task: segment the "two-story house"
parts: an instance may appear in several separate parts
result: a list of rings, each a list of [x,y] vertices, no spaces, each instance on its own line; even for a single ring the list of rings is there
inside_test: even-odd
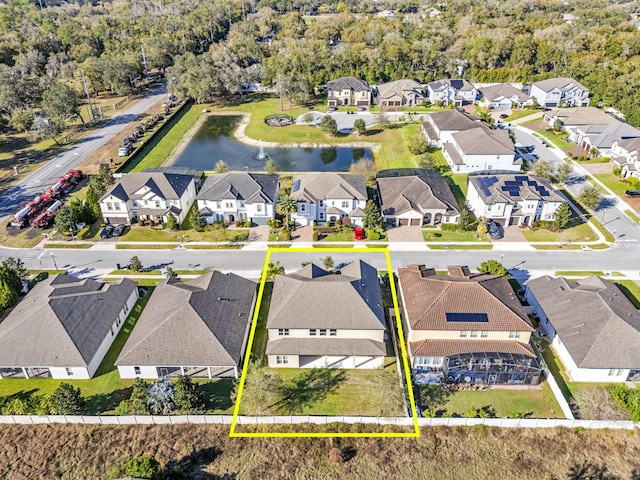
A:
[[[237,220],[248,220],[257,225],[266,225],[267,220],[275,218],[275,205],[278,199],[278,175],[241,172],[229,172],[227,173],[209,175],[197,196],[197,201],[199,210],[209,224],[219,221],[233,222]]]
[[[268,340],[266,350],[269,367],[310,368],[354,368],[367,369],[383,367],[386,352],[385,341],[386,324],[377,270],[360,259],[341,269],[341,274],[331,274],[313,263],[307,265],[293,274],[275,276],[267,322]],[[333,305],[340,305],[339,312],[327,311],[327,300]]]
[[[298,225],[306,226],[311,224],[314,220],[318,222],[335,222],[345,217],[349,217],[353,225],[361,226],[367,199],[367,192],[364,176],[336,173],[307,173],[293,176],[291,195],[298,203],[298,210],[291,215],[291,219]]]
[[[577,281],[571,281],[563,277],[557,278],[544,276],[527,281],[525,297],[539,318],[541,327],[547,335],[571,379],[577,382],[611,382],[640,381],[640,313],[617,286],[599,276],[593,276]]]
[[[478,91],[472,84],[465,80],[461,79],[444,79],[432,82],[427,85],[427,98],[431,104],[435,104],[440,101],[443,106],[451,105],[460,106],[467,104],[471,104],[475,102],[477,97]]]
[[[398,111],[405,107],[413,107],[422,103],[425,97],[423,85],[413,80],[404,79],[396,81],[378,85],[375,88],[377,92],[375,100],[382,111]]]
[[[483,126],[471,129],[451,134],[451,141],[442,144],[444,156],[452,171],[456,173],[463,173],[484,172],[494,170],[520,172],[523,160],[515,158],[515,148],[507,130],[492,130]]]
[[[452,141],[452,134],[462,131],[470,130],[476,128],[489,128],[481,121],[480,117],[453,109],[428,114],[421,127],[423,135],[431,147],[436,148],[441,148],[444,143]]]
[[[167,220],[167,214],[172,213],[181,224],[196,198],[196,180],[194,175],[159,172],[138,172],[126,174],[113,185],[102,197],[99,202],[102,214],[105,222],[115,224],[129,224],[139,219],[160,223]]]
[[[400,226],[405,225],[412,226],[435,225],[442,223],[456,223],[459,217],[460,212],[454,196],[445,180],[436,170],[421,170],[419,175],[392,177],[378,177],[377,184],[380,198],[383,221],[389,226]]]
[[[472,274],[466,266],[448,266],[448,275],[437,275],[434,269],[419,265],[410,265],[398,269],[400,297],[404,314],[404,329],[407,340],[410,359],[417,383],[435,383],[443,380],[448,383],[485,384],[528,384],[535,385],[539,383],[541,371],[536,355],[529,344],[530,336],[534,329],[506,277],[486,274]]]
[[[368,108],[372,103],[372,90],[370,86],[366,81],[353,77],[342,77],[335,80],[329,81],[326,86],[327,92],[328,104],[330,108],[336,108],[344,106],[355,106]]]
[[[502,83],[480,88],[480,95],[481,99],[479,103],[480,106],[497,110],[516,108],[521,108],[533,105],[533,99],[520,90],[507,83]]]
[[[532,83],[529,90],[529,95],[536,100],[539,105],[544,108],[550,108],[562,106],[589,106],[589,96],[590,92],[588,88],[571,78],[553,78]]]
[[[556,210],[564,200],[548,181],[542,178],[521,174],[503,174],[499,175],[470,175],[468,179],[467,206],[476,216],[491,219],[504,226],[524,224],[530,226],[537,220],[554,220]]]
[[[633,139],[617,140],[613,142],[611,151],[612,155],[612,160],[614,164],[621,169],[621,174],[623,178],[628,178],[632,177],[640,180],[640,163],[638,153],[640,149],[640,138],[631,138]]]

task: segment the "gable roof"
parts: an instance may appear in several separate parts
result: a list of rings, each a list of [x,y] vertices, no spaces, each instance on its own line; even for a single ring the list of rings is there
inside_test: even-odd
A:
[[[597,276],[592,276],[574,283],[562,277],[558,278],[544,276],[529,281],[527,287],[534,296],[577,366],[583,368],[640,368],[640,315],[633,305],[615,285]]]
[[[573,89],[578,88],[589,93],[589,89],[575,80],[571,78],[565,77],[560,77],[558,78],[552,78],[535,82],[531,85],[534,85],[543,91],[548,92],[554,89],[558,89],[565,92]]]
[[[494,101],[498,101],[505,98],[510,99],[513,97],[517,98],[519,102],[524,102],[530,99],[530,97],[520,90],[507,83],[500,83],[500,84],[484,87],[481,88],[481,92],[485,99],[491,102]]]
[[[367,82],[363,80],[353,77],[342,77],[328,82],[327,83],[326,87],[328,91],[337,91],[347,89],[351,89],[355,91],[371,91],[371,88]]]
[[[278,175],[265,174],[241,172],[229,172],[227,173],[209,175],[206,180],[197,197],[197,200],[206,200],[213,201],[227,199],[243,200],[247,203],[263,203],[272,204],[277,196],[278,186]]]
[[[600,124],[604,125],[613,124],[620,124],[621,122],[611,115],[595,107],[590,106],[588,107],[582,107],[560,108],[551,109],[544,114],[550,118],[557,118],[561,120],[565,126],[578,125],[587,125]]]
[[[504,155],[514,154],[515,150],[514,145],[509,136],[508,132],[504,130],[495,130],[479,127],[464,131],[453,133],[452,137],[464,154],[471,155],[480,155],[487,154]]]
[[[136,193],[145,187],[159,197],[166,199],[179,200],[194,179],[193,175],[177,174],[161,172],[137,172],[126,174],[103,195],[100,200],[101,201],[113,194],[118,198],[125,201],[131,198],[139,198],[143,195]]]
[[[469,175],[468,182],[474,187],[480,198],[486,205],[500,203],[514,204],[523,200],[534,200],[550,202],[562,202],[564,200],[547,180],[541,177],[532,176],[518,173],[512,174],[490,175]]]
[[[110,333],[111,328],[130,296],[137,290],[137,284],[129,279],[123,279],[116,283],[106,283],[64,275],[55,275],[38,283],[11,312],[0,325],[0,367],[87,367],[96,354],[103,341]]]
[[[414,80],[404,79],[377,85],[376,87],[378,91],[378,95],[379,99],[385,99],[395,97],[402,97],[404,91],[414,91],[417,93],[422,94],[423,86]]]
[[[456,109],[452,109],[428,114],[433,124],[437,127],[440,132],[445,131],[461,131],[468,130],[480,127],[483,128],[488,128],[480,121],[479,117],[474,116],[461,112]],[[429,125],[429,122],[424,122],[424,125]]]
[[[414,176],[379,178],[377,182],[382,204],[382,215],[399,215],[411,210],[415,210],[422,214],[425,209],[443,209],[450,216],[459,214],[456,200],[446,182],[441,176],[414,175]]]
[[[611,148],[614,141],[621,139],[637,138],[640,137],[640,131],[634,127],[625,123],[620,122],[615,124],[602,125],[598,124],[594,125],[585,125],[579,128],[589,139],[591,145],[599,149],[606,148]]]
[[[617,140],[618,146],[630,153],[637,152],[640,147],[640,138],[626,138]]]
[[[299,201],[305,201],[311,203],[315,203],[319,200],[326,200],[332,198],[353,198],[359,200],[367,200],[367,193],[364,176],[345,174],[329,172],[331,173],[312,173],[295,175],[293,178],[291,197]]]
[[[279,275],[275,276],[267,324],[267,328],[318,328],[352,330],[385,330],[385,322],[377,270],[368,264],[360,260],[352,263],[342,269],[340,274],[330,274],[316,264],[310,264],[290,275]],[[327,305],[335,305],[337,301],[340,306],[340,315],[334,315],[327,309]]]
[[[533,331],[524,310],[506,278],[502,276],[483,274],[471,274],[466,267],[448,267],[449,275],[435,275],[434,269],[428,269],[423,265],[409,265],[398,269],[399,280],[408,322],[411,330],[475,330],[498,331]],[[474,319],[464,314],[487,314],[483,322],[473,321],[463,321],[448,319],[447,314],[462,314],[464,318]]]
[[[227,274],[213,271],[185,283],[171,278],[158,284],[117,360],[115,365],[192,366],[228,366],[237,365],[243,353],[245,333],[250,321],[256,293],[256,283],[231,273]]]
[[[457,91],[470,91],[474,89],[473,85],[467,81],[463,79],[443,79],[428,83],[428,87],[435,91],[441,91],[447,88],[451,88]]]

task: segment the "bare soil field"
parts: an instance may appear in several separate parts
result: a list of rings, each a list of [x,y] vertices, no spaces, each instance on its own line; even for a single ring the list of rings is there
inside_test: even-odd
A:
[[[153,454],[165,470],[161,478],[206,480],[221,479],[452,479],[558,479],[638,479],[640,474],[640,433],[631,431],[562,429],[499,429],[480,426],[465,428],[424,428],[419,439],[376,439],[354,438],[334,439],[274,438],[240,439],[228,437],[228,426],[181,425],[169,426],[96,426],[74,425],[0,426],[0,479],[113,479],[125,476],[124,463],[132,457]],[[336,429],[359,428],[342,424],[326,427]]]

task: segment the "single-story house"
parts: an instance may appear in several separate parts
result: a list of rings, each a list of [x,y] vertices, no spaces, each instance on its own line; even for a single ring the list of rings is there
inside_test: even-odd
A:
[[[69,275],[54,275],[38,283],[18,304],[0,324],[0,378],[21,378],[88,379],[93,377],[138,298],[138,288],[136,283],[126,278],[114,283],[101,282],[90,279],[82,279]]]
[[[443,143],[443,154],[452,171],[456,173],[462,173],[485,172],[493,170],[519,172],[523,161],[515,158],[515,148],[507,130],[494,130],[479,126],[473,129],[454,133],[450,136],[452,141]]]
[[[332,274],[312,263],[292,274],[275,276],[267,322],[268,340],[266,350],[269,367],[308,368],[352,368],[367,369],[383,367],[386,353],[385,338],[386,324],[377,269],[359,259],[341,269],[341,274]],[[339,314],[327,309],[328,305],[339,305]]]
[[[502,83],[494,85],[479,88],[481,98],[479,105],[483,107],[487,107],[495,110],[499,110],[515,108],[522,108],[526,106],[530,106],[534,104],[533,99],[520,90],[507,83]]]
[[[544,276],[527,281],[525,297],[539,318],[541,327],[547,335],[572,381],[581,382],[611,382],[640,381],[640,313],[617,286],[596,275],[574,282],[563,277],[557,278]]]
[[[256,298],[256,286],[254,282],[230,273],[224,274],[217,271],[212,271],[197,278],[186,281],[170,278],[158,284],[115,363],[121,378],[160,378],[165,376],[182,375],[205,378],[222,377],[238,378],[238,371],[244,355]]]

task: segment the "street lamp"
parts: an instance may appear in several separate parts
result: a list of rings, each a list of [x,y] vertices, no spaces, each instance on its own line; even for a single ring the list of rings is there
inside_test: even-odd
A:
[[[51,257],[53,261],[54,265],[56,271],[58,271],[58,269],[55,259],[54,253],[52,251],[51,253]]]

